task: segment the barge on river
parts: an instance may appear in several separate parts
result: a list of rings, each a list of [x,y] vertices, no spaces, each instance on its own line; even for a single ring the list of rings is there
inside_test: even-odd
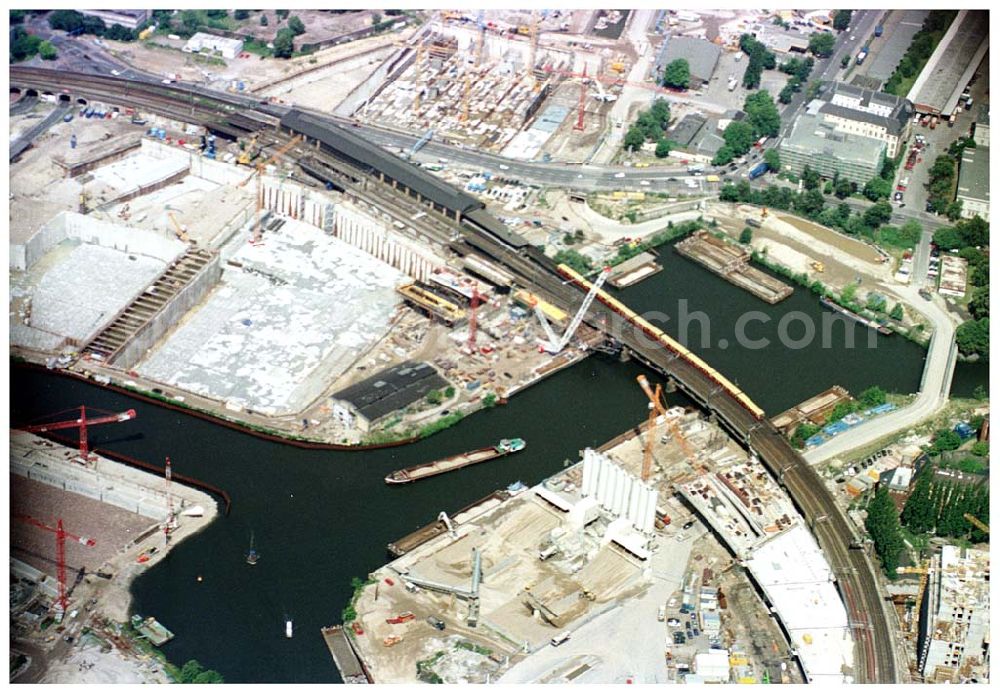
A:
[[[519,438],[501,440],[497,445],[472,451],[424,464],[395,471],[385,477],[385,483],[390,484],[403,484],[444,473],[523,450],[526,442]]]

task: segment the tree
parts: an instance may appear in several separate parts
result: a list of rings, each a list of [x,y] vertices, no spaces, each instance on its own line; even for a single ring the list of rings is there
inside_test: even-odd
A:
[[[820,183],[820,173],[805,164],[801,178],[803,182],[803,185],[806,190],[813,190],[818,188]]]
[[[872,408],[880,405],[886,403],[886,391],[876,385],[865,390],[859,395],[858,400],[864,408]]]
[[[210,9],[205,11],[206,17],[213,19],[224,19],[228,17],[228,10]]]
[[[937,436],[933,442],[932,447],[936,452],[952,451],[958,449],[962,443],[961,437],[955,432],[949,429],[943,429],[938,432]]]
[[[839,199],[843,200],[852,195],[855,187],[853,183],[846,179],[838,179],[834,187],[834,195]]]
[[[960,352],[965,355],[977,354],[985,358],[988,354],[989,348],[989,317],[967,321],[959,326],[956,332],[956,342]]]
[[[628,150],[634,151],[639,149],[644,143],[646,139],[642,131],[636,126],[632,126],[626,134],[623,140],[623,146]]]
[[[444,396],[447,398],[452,398],[455,393],[455,387],[450,385],[444,389]]]
[[[377,25],[382,21],[382,15],[377,12],[372,14],[371,21],[372,26]]]
[[[825,58],[832,54],[835,42],[833,34],[826,32],[815,32],[810,38],[808,46],[809,51],[818,57]]]
[[[193,683],[198,684],[215,684],[224,683],[223,676],[214,670],[206,670],[196,677]]]
[[[261,26],[268,26],[269,21],[267,15],[263,13],[260,15],[260,19],[259,22]]]
[[[887,223],[892,217],[892,206],[886,202],[880,202],[870,207],[864,212],[863,219],[865,224],[871,227],[876,228],[883,224]]]
[[[864,196],[873,202],[888,199],[891,193],[891,183],[879,177],[874,177],[866,183],[862,191]]]
[[[945,210],[945,214],[950,221],[956,221],[961,217],[963,204],[961,200],[955,200],[948,204]]]
[[[778,98],[779,102],[783,104],[789,104],[798,88],[798,84],[794,84],[792,79],[782,89],[779,93]]]
[[[250,15],[250,10],[235,10],[233,15],[234,19],[238,21],[242,21],[248,19]]]
[[[745,227],[742,231],[739,238],[740,243],[745,245],[751,242],[753,233],[751,227]]]
[[[833,28],[839,31],[845,30],[850,24],[852,16],[852,10],[837,10],[833,19]]]
[[[902,321],[904,316],[904,311],[902,305],[898,302],[893,308],[889,314],[890,318],[896,321]]]
[[[989,285],[981,287],[974,288],[972,297],[969,302],[968,307],[969,311],[975,319],[981,319],[989,316]]]
[[[817,189],[812,189],[799,197],[797,209],[809,218],[815,218],[821,214],[825,205],[825,199],[822,193]]]
[[[442,395],[440,391],[436,390],[431,390],[426,394],[426,398],[429,403],[433,405],[439,405],[442,401]]]
[[[683,58],[679,58],[668,64],[664,70],[663,79],[663,85],[683,89],[687,89],[690,83],[690,66],[688,61]]]
[[[76,10],[56,10],[49,14],[48,21],[50,28],[57,30],[63,30],[67,32],[74,32],[82,29],[84,25],[84,15]]]
[[[287,23],[287,27],[297,36],[305,33],[306,30],[303,21],[297,16],[289,16]]]
[[[887,304],[885,297],[879,293],[869,293],[866,298],[866,308],[874,312],[885,312]]]
[[[187,684],[194,683],[194,679],[203,671],[203,668],[198,661],[193,659],[186,662],[182,667],[180,673],[180,682]]]
[[[775,149],[769,148],[764,151],[764,160],[767,164],[770,170],[776,172],[781,172],[781,166],[780,153]]]
[[[655,151],[655,156],[658,158],[664,158],[668,156],[670,151],[674,148],[675,143],[665,138],[661,138],[657,143]]]
[[[58,52],[51,42],[47,41],[40,41],[38,48],[38,53],[43,60],[54,60],[57,58]]]
[[[985,441],[977,441],[972,445],[971,449],[971,453],[977,456],[986,457],[989,453],[989,443]]]
[[[923,466],[915,481],[913,491],[907,500],[901,515],[901,521],[913,534],[922,534],[933,530],[937,517],[933,503],[932,494],[933,467],[929,466]]]
[[[711,163],[715,166],[719,166],[727,164],[733,160],[735,155],[732,149],[727,145],[723,145],[717,152]],[[720,199],[725,189],[723,186],[723,191],[720,191]],[[724,197],[722,200],[726,200]]]
[[[747,115],[747,120],[753,128],[755,139],[763,136],[772,137],[777,136],[780,131],[781,119],[773,100],[769,93],[763,89],[747,96],[744,103],[744,110]]]
[[[11,33],[10,55],[13,62],[22,61],[34,56],[38,52],[41,40],[38,36],[26,32],[22,26],[16,26]]]
[[[897,576],[896,568],[900,553],[903,551],[904,545],[895,506],[886,488],[879,486],[867,508],[867,516],[865,522],[865,526],[873,541],[874,547],[887,577],[891,580],[895,580]]]
[[[749,123],[742,121],[732,121],[726,128],[723,133],[723,139],[736,156],[747,153],[753,145],[755,141],[753,128]]]
[[[23,24],[26,14],[26,10],[9,10],[9,20],[11,25]]]
[[[108,39],[128,42],[136,40],[136,34],[131,30],[117,23],[110,26],[103,35]]]
[[[274,56],[277,58],[290,58],[294,51],[294,32],[290,29],[286,27],[279,30],[274,41]]]
[[[561,250],[555,254],[554,260],[557,264],[563,263],[569,266],[578,272],[584,274],[589,273],[593,268],[593,263],[590,258],[572,249]]]
[[[841,293],[841,301],[845,303],[851,303],[855,300],[857,291],[857,285],[852,283],[844,287]]]
[[[843,56],[841,60],[841,67],[846,69],[849,64],[850,64],[851,58],[850,54]]]
[[[275,10],[275,14],[278,19],[284,19],[288,17],[291,11],[288,10]]]

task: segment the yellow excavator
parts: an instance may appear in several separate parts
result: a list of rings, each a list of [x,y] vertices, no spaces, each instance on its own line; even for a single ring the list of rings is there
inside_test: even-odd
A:
[[[256,159],[260,154],[260,150],[257,146],[258,135],[255,133],[250,141],[242,150],[239,155],[237,161],[239,165],[250,166],[254,159]]]

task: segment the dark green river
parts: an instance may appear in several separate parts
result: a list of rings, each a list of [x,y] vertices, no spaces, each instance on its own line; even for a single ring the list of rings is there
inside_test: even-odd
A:
[[[138,420],[92,431],[92,444],[158,464],[170,455],[175,470],[225,488],[233,499],[232,513],[180,545],[135,582],[133,612],[155,616],[178,636],[164,647],[168,657],[177,664],[193,658],[222,673],[228,682],[331,682],[339,679],[318,629],[336,622],[351,593],[350,581],[387,562],[386,544],[433,520],[441,510],[453,511],[518,479],[533,484],[556,471],[584,447],[599,445],[638,423],[646,415],[646,401],[634,380],[640,366],[597,355],[513,397],[508,405],[478,413],[425,441],[405,447],[354,453],[303,450],[263,440],[54,374],[12,369],[12,420],[16,423],[81,404],[114,410],[136,408]],[[659,310],[676,317],[678,298],[688,297],[691,311],[700,310],[713,317],[710,348],[697,352],[732,379],[772,415],[836,383],[855,393],[875,383],[898,393],[917,389],[923,362],[923,349],[898,337],[879,337],[877,349],[867,349],[863,331],[855,328],[856,349],[843,349],[843,329],[837,347],[794,350],[777,345],[779,316],[797,310],[819,324],[821,309],[816,298],[801,289],[774,308],[666,249],[665,272],[620,294],[636,311]],[[391,470],[493,443],[511,435],[525,438],[529,446],[521,454],[406,486],[388,488],[381,479]],[[719,349],[719,338],[734,344],[734,324],[741,313],[760,309],[773,319],[747,329],[752,338],[771,338],[768,350]],[[986,366],[961,366],[953,394],[966,395],[987,380]],[[262,559],[252,568],[243,561],[252,530]],[[284,639],[285,616],[295,620],[295,638]],[[688,344],[699,346],[700,332],[693,331]],[[678,393],[668,397],[672,403],[687,403]]]

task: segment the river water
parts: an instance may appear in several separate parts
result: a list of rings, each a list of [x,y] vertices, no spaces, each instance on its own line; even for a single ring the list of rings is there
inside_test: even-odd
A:
[[[233,500],[232,513],[181,545],[135,581],[133,612],[155,616],[178,636],[163,649],[177,665],[192,658],[222,673],[228,682],[332,682],[339,678],[318,629],[336,622],[351,594],[350,581],[387,562],[386,544],[433,520],[441,510],[453,511],[518,479],[533,484],[556,471],[584,447],[599,445],[640,422],[646,415],[646,401],[635,382],[640,366],[596,355],[513,397],[508,405],[475,414],[450,429],[407,447],[361,452],[303,450],[263,440],[54,374],[12,369],[12,422],[20,422],[83,403],[110,410],[137,409],[138,420],[91,430],[92,444],[158,464],[170,455],[174,470],[225,488]],[[821,309],[815,297],[800,289],[777,307],[768,306],[667,249],[662,256],[666,271],[620,294],[635,310],[659,310],[675,316],[677,297],[688,297],[691,311],[703,310],[713,317],[713,347],[699,351],[709,362],[733,379],[772,415],[836,383],[855,393],[875,383],[895,392],[918,388],[924,351],[899,337],[879,337],[877,348],[749,351],[717,348],[719,337],[733,338],[733,325],[740,313],[757,308],[772,317],[770,324],[757,324],[747,333],[776,340],[778,317],[795,309],[818,321]],[[520,454],[406,486],[386,486],[382,479],[391,470],[494,443],[512,435],[524,438],[528,447]],[[969,391],[986,380],[986,367],[963,366],[955,387]],[[243,561],[253,531],[261,558],[253,568]],[[295,638],[284,639],[285,617],[295,621]],[[689,404],[680,394],[670,394],[670,403]],[[866,345],[859,329],[856,345]]]

